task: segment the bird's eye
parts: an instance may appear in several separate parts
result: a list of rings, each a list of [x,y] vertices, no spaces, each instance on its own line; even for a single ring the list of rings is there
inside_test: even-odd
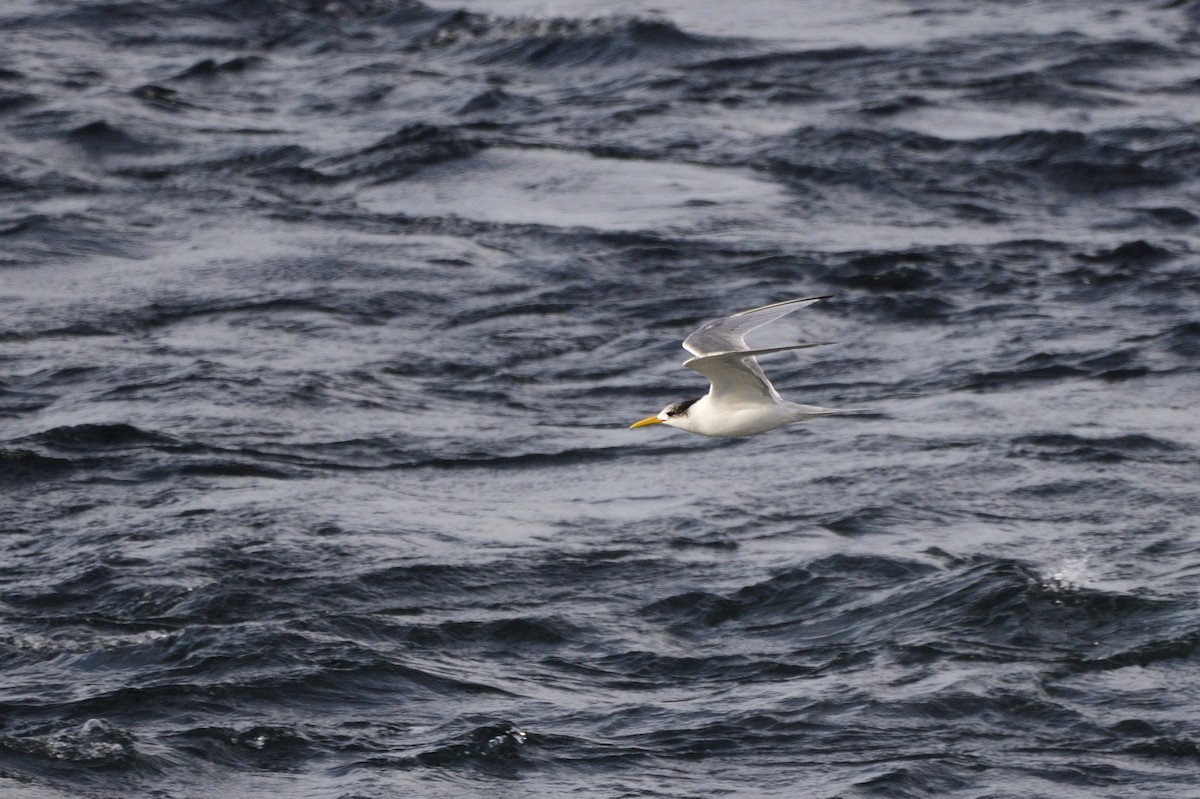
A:
[[[668,417],[672,417],[676,416],[677,412],[673,410],[669,410],[665,413]]]

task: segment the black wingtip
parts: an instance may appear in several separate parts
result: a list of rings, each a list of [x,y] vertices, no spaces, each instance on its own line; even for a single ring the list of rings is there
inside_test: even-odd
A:
[[[773,307],[798,302],[811,302],[824,300],[832,298],[837,295],[831,294],[826,295],[818,295],[798,298],[782,301],[765,307]]]

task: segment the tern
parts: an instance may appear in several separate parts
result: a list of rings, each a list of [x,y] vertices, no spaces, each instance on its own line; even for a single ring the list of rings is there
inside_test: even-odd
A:
[[[630,429],[662,423],[689,432],[712,437],[740,437],[758,434],[787,425],[826,415],[855,412],[859,409],[835,409],[794,403],[783,399],[768,379],[757,361],[758,356],[819,346],[830,342],[802,343],[758,349],[747,348],[744,337],[748,333],[797,310],[811,305],[832,295],[826,295],[785,301],[745,311],[705,323],[683,341],[683,347],[694,356],[682,364],[708,378],[711,384],[709,392],[701,398],[671,403],[656,415],[635,422]]]

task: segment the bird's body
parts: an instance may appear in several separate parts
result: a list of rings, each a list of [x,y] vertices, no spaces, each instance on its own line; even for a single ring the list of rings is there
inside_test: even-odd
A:
[[[846,412],[841,410],[794,403],[782,399],[757,362],[757,356],[817,346],[821,343],[796,344],[762,349],[749,349],[743,340],[747,333],[796,310],[810,305],[827,297],[811,297],[782,302],[746,311],[706,323],[686,338],[682,345],[694,356],[683,365],[709,378],[711,385],[708,394],[696,400],[673,403],[658,414],[635,423],[634,428],[660,423],[698,434],[716,437],[736,437],[752,435],[816,417]]]

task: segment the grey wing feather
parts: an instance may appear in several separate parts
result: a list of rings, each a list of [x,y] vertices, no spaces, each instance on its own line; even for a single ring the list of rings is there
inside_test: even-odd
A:
[[[745,311],[726,317],[710,321],[703,325],[684,340],[683,347],[693,355],[700,356],[746,349],[745,335],[754,330],[799,309],[813,304],[832,295],[824,295],[785,301]]]
[[[711,401],[719,405],[732,405],[761,402],[764,398],[780,401],[780,396],[762,370],[755,356],[820,346],[829,342],[798,344],[751,350],[738,350],[714,353],[694,357],[684,362],[684,366],[707,377],[712,384],[710,392]]]

